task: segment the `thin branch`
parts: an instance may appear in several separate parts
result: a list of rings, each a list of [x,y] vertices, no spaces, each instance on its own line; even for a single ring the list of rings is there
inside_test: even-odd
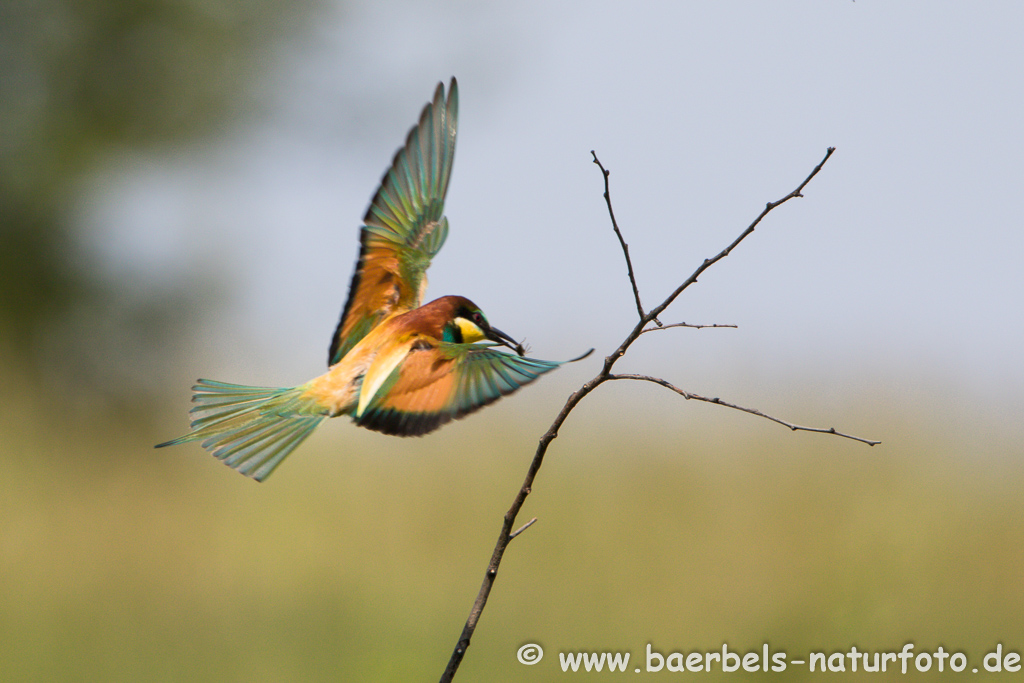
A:
[[[872,446],[880,444],[881,442],[839,432],[833,428],[817,428],[797,425],[767,414],[759,410],[746,407],[724,401],[717,397],[711,398],[682,390],[663,379],[645,375],[633,374],[614,374],[608,376],[608,380],[632,380],[652,382],[671,390],[689,400],[696,400],[723,406],[761,417],[789,428],[794,431],[803,431],[830,434],[860,442]]]
[[[571,395],[547,431],[541,438],[525,479],[510,508],[504,516],[503,523],[480,589],[469,614],[458,642],[440,679],[440,683],[450,683],[454,676],[470,644],[471,639],[488,598],[504,553],[513,537],[511,531],[517,516],[532,488],[533,481],[542,464],[549,443],[557,436],[558,430],[571,411],[583,397],[601,383],[596,377]]]
[[[641,330],[641,334],[649,332],[683,327],[696,329],[715,328],[738,328],[738,325],[734,324],[694,324],[683,322],[664,325],[659,327],[645,328]]]
[[[824,165],[835,151],[835,147],[828,147],[825,156],[797,188],[776,202],[768,202],[765,208],[743,232],[733,242],[714,257],[707,259],[671,294],[657,307],[651,310],[648,315],[653,320],[679,296],[686,288],[697,282],[697,278],[712,265],[729,255],[746,237],[752,233],[764,217],[774,209],[794,198],[802,197],[802,190],[820,171]]]
[[[793,198],[802,196],[801,192],[820,170],[834,152],[834,148],[829,147],[825,156],[797,188],[776,202],[769,202],[761,213],[734,241],[715,257],[705,260],[691,276],[654,309],[644,314],[626,244],[615,220],[608,188],[608,173],[593,152],[594,162],[602,170],[605,186],[605,197],[611,219],[625,256],[640,320],[618,348],[606,357],[599,373],[570,395],[563,407],[540,440],[522,485],[506,514],[478,595],[472,606],[459,639],[440,681],[446,683],[452,680],[465,654],[491,591],[504,553],[513,537],[525,528],[512,532],[516,518],[532,489],[534,480],[542,464],[549,445],[558,436],[558,431],[570,413],[582,399],[606,381],[613,379],[648,379],[643,376],[613,375],[611,370],[616,361],[625,354],[632,343],[643,333],[651,330],[646,326],[653,322],[660,326],[657,316],[663,311],[710,266],[727,256],[746,236],[750,234],[769,212]],[[683,396],[722,405],[754,414],[774,421],[796,430],[817,431],[853,439],[873,445],[877,443],[831,430],[800,427],[774,418],[757,411],[730,404],[723,401],[680,392]],[[658,384],[664,381],[650,378]],[[669,388],[676,389],[665,382]]]
[[[687,288],[696,282],[698,277],[711,266],[727,256],[752,232],[768,213],[791,199],[802,196],[802,190],[817,174],[835,151],[835,147],[828,147],[824,157],[805,179],[799,184],[797,188],[779,200],[767,203],[766,207],[742,233],[729,245],[714,257],[707,259],[674,291],[660,304],[645,315],[637,324],[633,330],[613,353],[605,358],[602,374],[609,374],[614,363],[627,351],[629,347],[643,332],[648,323],[653,321]],[[607,176],[603,176],[607,185]]]
[[[629,249],[618,226],[614,213],[610,197],[609,180],[610,171],[606,170],[599,160],[594,150],[591,150],[593,161],[601,170],[604,180],[604,196],[608,209],[614,231],[620,243],[626,261],[629,279],[632,287],[638,314],[640,319],[644,319],[645,316],[629,253]],[[656,317],[652,319],[659,327],[661,324]]]

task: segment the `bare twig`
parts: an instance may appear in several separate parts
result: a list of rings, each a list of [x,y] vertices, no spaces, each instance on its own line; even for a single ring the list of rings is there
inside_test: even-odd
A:
[[[504,553],[512,538],[511,531],[519,512],[531,490],[534,479],[542,464],[548,445],[557,435],[558,430],[568,415],[581,399],[600,383],[595,378],[572,394],[547,431],[541,438],[525,479],[510,508],[504,516],[503,523],[482,583],[478,596],[474,602],[459,639],[441,679],[441,683],[449,683],[453,678],[464,656],[488,598]]]
[[[828,147],[825,156],[797,188],[776,202],[768,202],[765,208],[733,242],[714,257],[707,259],[671,294],[657,307],[648,313],[653,319],[672,303],[686,288],[697,282],[697,278],[710,266],[729,255],[734,248],[755,230],[757,226],[766,215],[774,209],[794,198],[802,197],[802,190],[817,174],[835,151],[835,147]]]
[[[745,407],[724,401],[717,397],[711,398],[682,390],[663,379],[645,375],[635,374],[615,374],[607,376],[609,380],[634,380],[651,382],[662,386],[675,392],[688,400],[696,400],[723,406],[758,416],[782,425],[794,431],[803,431],[830,434],[860,442],[872,446],[880,444],[880,441],[871,440],[839,432],[833,428],[820,428],[801,426],[788,422],[767,414],[759,410]]]
[[[761,213],[733,242],[717,255],[704,261],[689,277],[660,304],[644,314],[626,243],[614,217],[608,186],[608,172],[592,151],[594,162],[602,170],[605,186],[604,195],[613,227],[624,253],[640,319],[621,344],[606,358],[599,373],[569,396],[565,404],[539,442],[523,483],[506,514],[478,595],[472,606],[460,637],[441,679],[441,683],[450,682],[462,661],[494,583],[503,555],[511,540],[527,526],[512,532],[515,520],[532,489],[534,480],[542,464],[549,445],[558,436],[558,431],[570,413],[584,397],[606,381],[621,379],[652,381],[667,387],[688,398],[714,403],[760,416],[796,430],[813,431],[832,434],[872,445],[876,442],[826,429],[801,427],[775,418],[756,410],[682,391],[665,381],[641,375],[613,375],[611,371],[616,361],[624,355],[632,343],[643,333],[652,330],[646,326],[652,322],[662,327],[656,317],[662,312],[709,267],[725,257],[745,238],[751,233],[769,212],[791,199],[802,196],[801,192],[820,170],[834,152],[834,148],[829,147],[825,156],[797,188],[776,202],[769,202]]]
[[[523,525],[518,529],[509,535],[510,540],[516,537],[522,533],[535,523],[537,522],[537,518],[533,517],[532,519]]]
[[[664,330],[683,327],[696,329],[715,328],[738,328],[738,326],[734,324],[694,324],[683,322],[664,325],[659,327],[647,328],[641,330],[641,334],[653,331]]]
[[[610,171],[606,170],[597,157],[595,151],[591,150],[593,161],[601,170],[604,181],[604,196],[615,234],[618,238],[627,264],[628,275],[632,288],[639,318],[643,319],[645,316],[629,253],[629,249],[618,226],[610,198],[609,179]],[[652,319],[660,328],[661,324],[656,317]]]

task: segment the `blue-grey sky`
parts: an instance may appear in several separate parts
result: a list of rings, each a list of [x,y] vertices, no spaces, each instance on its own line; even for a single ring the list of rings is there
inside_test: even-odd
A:
[[[459,292],[479,303],[494,324],[529,343],[539,358],[566,358],[592,346],[606,353],[626,334],[635,317],[621,253],[612,234],[590,149],[609,167],[616,212],[631,250],[645,304],[655,305],[700,263],[730,242],[765,205],[792,190],[833,145],[838,151],[801,198],[775,211],[733,255],[712,269],[663,316],[665,321],[734,323],[739,330],[677,330],[642,340],[625,366],[667,375],[694,391],[743,390],[744,380],[763,387],[799,375],[814,386],[892,376],[927,377],[965,397],[995,395],[1018,407],[1024,388],[1023,233],[1018,202],[1024,174],[1024,5],[1014,2],[633,2],[414,3],[389,0],[325,8],[312,27],[279,51],[246,120],[217,138],[170,154],[140,153],[109,159],[104,172],[83,187],[79,204],[87,251],[115,278],[157,286],[202,274],[220,284],[218,321],[204,321],[195,366],[182,367],[183,388],[197,374],[254,384],[294,384],[320,373],[356,258],[358,223],[382,173],[438,81],[459,77],[460,131],[447,210],[450,238],[431,268],[429,298]]]

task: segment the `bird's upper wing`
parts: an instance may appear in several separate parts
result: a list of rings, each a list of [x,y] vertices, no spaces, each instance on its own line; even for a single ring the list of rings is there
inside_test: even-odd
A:
[[[442,247],[448,232],[447,220],[442,213],[453,162],[457,125],[458,93],[456,78],[452,78],[446,101],[443,84],[438,84],[433,100],[424,107],[418,123],[409,133],[405,145],[397,152],[366,213],[360,235],[361,249],[345,307],[330,346],[329,365],[336,363],[365,335],[391,313],[418,308],[426,282],[425,272],[432,258]]]
[[[352,417],[359,425],[388,434],[408,436],[426,434],[451,420],[459,418],[493,402],[561,365],[561,362],[533,359],[505,353],[487,345],[421,342],[413,345],[403,360],[380,386],[363,412]]]

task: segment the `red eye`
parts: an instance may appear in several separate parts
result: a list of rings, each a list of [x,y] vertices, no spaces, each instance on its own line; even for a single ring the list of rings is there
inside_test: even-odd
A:
[[[479,312],[475,312],[472,317],[473,321],[478,324],[481,324],[483,321],[483,317]]]

